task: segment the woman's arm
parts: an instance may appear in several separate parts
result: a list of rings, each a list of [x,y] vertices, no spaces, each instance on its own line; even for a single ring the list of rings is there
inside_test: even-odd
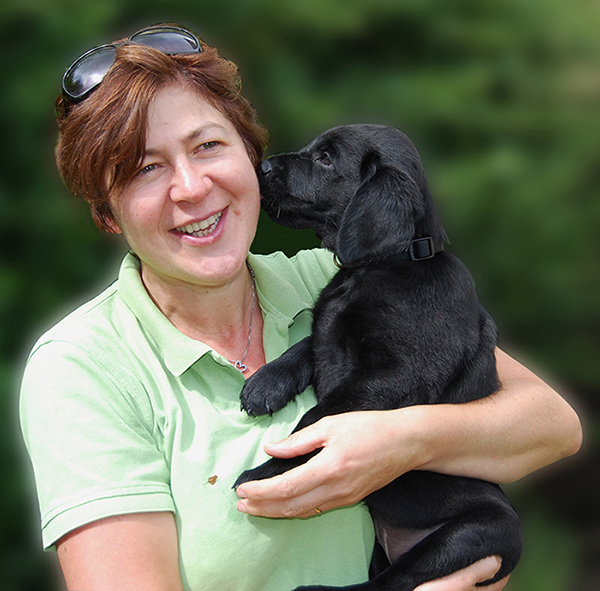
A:
[[[500,484],[515,481],[539,469],[578,452],[582,442],[582,430],[578,416],[569,404],[541,379],[498,348],[496,355],[498,372],[502,385],[501,389],[489,397],[463,405],[445,405],[432,408],[432,413],[439,416],[429,418],[435,420],[435,431],[429,431],[430,437],[425,444],[430,454],[430,459],[422,463],[418,468],[479,478]],[[451,425],[455,420],[459,426],[458,430]]]
[[[156,512],[125,515],[107,518],[82,527],[63,537],[57,544],[58,558],[69,590],[104,591],[117,591],[135,589],[147,591],[182,591],[179,569],[177,534],[173,514],[169,512]]]
[[[315,515],[315,507],[322,511],[357,502],[410,469],[426,469],[481,478],[500,483],[514,480],[578,451],[582,436],[580,422],[574,410],[550,386],[498,349],[497,364],[502,388],[492,396],[466,404],[423,406],[380,412],[360,412],[328,417],[280,442],[267,446],[266,451],[276,457],[294,457],[322,447],[322,451],[304,465],[270,480],[246,483],[238,488],[238,509],[249,514],[275,517]],[[478,583],[490,579],[501,565],[496,557],[489,557],[449,576],[419,586],[418,591],[476,591]],[[489,587],[490,591],[500,591],[508,583],[506,578]]]
[[[320,448],[324,449],[307,463],[273,479],[242,484],[238,489],[238,509],[249,514],[273,517],[308,516],[318,507],[321,511],[355,503],[409,470],[424,469],[485,479],[499,483],[512,481],[576,452],[581,444],[581,427],[578,417],[568,403],[538,377],[503,352],[497,351],[497,362],[502,388],[491,396],[465,404],[416,406],[389,411],[356,412],[328,417],[280,442],[266,446],[267,453],[277,457],[293,457]]]

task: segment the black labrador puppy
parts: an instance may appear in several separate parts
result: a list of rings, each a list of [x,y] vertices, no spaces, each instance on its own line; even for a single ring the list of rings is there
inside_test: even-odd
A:
[[[291,228],[314,228],[324,247],[334,251],[341,268],[315,303],[312,334],[250,377],[241,395],[242,407],[253,416],[277,411],[312,383],[318,402],[299,422],[296,431],[327,415],[359,410],[383,410],[423,404],[462,403],[490,395],[500,387],[495,366],[496,327],[478,301],[471,276],[463,263],[443,249],[447,238],[430,193],[418,153],[405,134],[388,126],[354,125],[334,128],[320,135],[299,152],[275,156],[263,162],[259,174],[263,208],[273,221]],[[378,542],[389,560],[370,581],[350,589],[408,591],[425,582],[451,573],[489,555],[501,555],[502,567],[489,584],[510,574],[522,553],[519,518],[498,486],[481,480],[413,470],[365,499],[374,520]],[[292,459],[273,459],[242,474],[236,483],[275,476],[308,460],[311,455]]]

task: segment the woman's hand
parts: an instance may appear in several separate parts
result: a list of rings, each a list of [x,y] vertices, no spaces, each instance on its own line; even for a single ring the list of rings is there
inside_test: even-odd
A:
[[[508,581],[507,577],[491,585],[483,587],[476,587],[476,583],[483,582],[492,578],[500,567],[501,562],[498,557],[488,557],[473,564],[473,565],[440,579],[429,582],[419,586],[413,591],[474,591],[484,589],[487,591],[499,591],[503,589]]]
[[[401,474],[415,467],[414,458],[421,456],[417,438],[411,436],[409,409],[402,409],[406,411],[407,419],[404,424],[399,424],[399,418],[392,412],[381,411],[355,412],[326,417],[278,443],[269,444],[264,450],[271,455],[280,458],[294,457],[322,448],[320,452],[306,463],[283,474],[267,480],[247,482],[238,487],[237,493],[240,497],[237,509],[248,514],[269,517],[304,517],[315,515],[315,507],[322,511],[357,503],[369,494],[389,483]],[[399,433],[405,433],[403,446],[398,445]]]

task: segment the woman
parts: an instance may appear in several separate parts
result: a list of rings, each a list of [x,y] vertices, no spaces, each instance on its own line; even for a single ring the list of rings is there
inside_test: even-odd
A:
[[[69,190],[88,202],[97,225],[108,232],[122,233],[130,248],[115,284],[66,318],[38,341],[30,355],[23,380],[21,410],[23,432],[35,469],[45,547],[55,548],[69,589],[104,590],[291,589],[302,584],[346,585],[366,579],[374,538],[368,513],[357,501],[409,469],[428,469],[504,482],[512,480],[577,451],[581,438],[578,416],[551,388],[499,350],[497,363],[504,388],[488,399],[454,407],[422,407],[330,417],[289,438],[283,439],[315,399],[309,391],[272,417],[247,418],[239,409],[239,394],[245,378],[310,332],[310,306],[335,271],[329,252],[305,251],[290,260],[280,253],[264,257],[248,254],[258,220],[260,200],[255,170],[266,144],[266,134],[240,93],[236,68],[182,27],[165,26],[144,29],[122,44],[93,49],[67,71],[57,106],[60,135],[56,161]],[[304,466],[270,481],[247,483],[234,492],[230,487],[242,470],[264,460],[267,453],[286,457],[323,446],[324,450]],[[418,591],[466,590],[494,575],[500,563],[492,557],[450,577],[421,586]],[[505,581],[489,587],[501,590]]]

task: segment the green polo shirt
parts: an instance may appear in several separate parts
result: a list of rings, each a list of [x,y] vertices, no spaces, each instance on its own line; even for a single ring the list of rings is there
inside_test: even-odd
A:
[[[251,517],[236,511],[237,496],[231,486],[241,471],[265,461],[264,444],[286,437],[303,413],[316,402],[310,389],[273,416],[249,417],[240,410],[239,397],[245,376],[211,348],[182,334],[158,311],[142,285],[137,258],[129,253],[122,264],[118,280],[103,293],[65,318],[37,342],[29,358],[24,375],[21,398],[21,420],[25,441],[33,463],[39,500],[44,544],[47,549],[72,529],[109,516],[136,512],[171,511],[176,515],[182,580],[185,591],[288,590],[305,584],[347,585],[366,580],[374,539],[370,516],[363,505],[333,511],[307,519],[272,519]],[[310,333],[311,307],[323,286],[335,272],[331,255],[323,250],[303,251],[291,259],[280,253],[267,256],[250,255],[264,320],[263,339],[267,360],[273,359]]]

